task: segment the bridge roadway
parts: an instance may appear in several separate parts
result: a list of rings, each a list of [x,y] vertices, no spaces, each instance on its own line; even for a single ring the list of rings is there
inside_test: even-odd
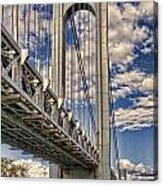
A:
[[[19,47],[12,37],[7,31],[3,25],[1,25],[1,141],[12,146],[14,149],[22,149],[26,155],[26,153],[32,154],[37,157],[40,157],[51,162],[54,162],[63,166],[64,167],[69,167],[78,166],[89,169],[95,168],[99,163],[98,159],[99,153],[96,147],[92,143],[81,128],[78,121],[74,121],[71,112],[66,110],[63,105],[63,102],[59,100],[55,94],[49,86],[45,86],[42,78],[38,72],[29,64],[27,51],[19,48]]]

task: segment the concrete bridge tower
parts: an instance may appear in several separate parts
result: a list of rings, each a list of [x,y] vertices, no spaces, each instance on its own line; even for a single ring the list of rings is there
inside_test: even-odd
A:
[[[90,179],[88,178],[97,179],[111,179],[110,158],[110,153],[109,114],[109,69],[108,60],[109,62],[108,56],[109,58],[108,51],[108,32],[107,34],[108,26],[108,3],[85,3],[80,6],[81,10],[85,9],[90,11],[94,14],[96,21],[96,60],[98,72],[97,74],[98,80],[97,84],[98,88],[97,95],[97,106],[98,104],[97,111],[97,121],[98,129],[97,142],[97,146],[99,150],[99,166],[94,170],[88,171],[90,170],[84,170],[79,167],[69,170],[68,178],[83,178]],[[54,33],[53,37],[54,43],[55,41],[53,50],[55,58],[54,60],[54,64],[52,64],[52,87],[54,91],[58,93],[58,98],[63,98],[63,85],[62,81],[64,70],[63,66],[65,53],[64,36],[65,27],[64,22],[65,17],[70,15],[71,9],[75,4],[73,3],[66,3],[62,4],[54,4]],[[50,166],[50,177],[65,177],[67,171],[58,165],[51,163]],[[60,69],[59,71],[55,69]]]

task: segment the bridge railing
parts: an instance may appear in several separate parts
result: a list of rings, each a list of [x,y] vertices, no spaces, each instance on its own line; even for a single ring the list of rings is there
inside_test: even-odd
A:
[[[84,132],[81,129],[78,121],[74,121],[71,111],[65,110],[64,106],[63,101],[58,99],[54,92],[48,86],[36,69],[32,67],[28,60],[28,49],[21,49],[13,39],[2,24],[2,43],[1,41],[2,51],[1,56],[2,60],[1,69],[2,67],[2,72],[9,76],[12,81],[32,99],[34,103],[40,107],[43,111],[49,115],[51,119],[55,121],[59,126],[83,148],[92,156],[97,159],[98,157],[98,153],[96,148],[91,142]],[[49,130],[53,128],[51,125],[48,125],[43,122],[42,127]]]

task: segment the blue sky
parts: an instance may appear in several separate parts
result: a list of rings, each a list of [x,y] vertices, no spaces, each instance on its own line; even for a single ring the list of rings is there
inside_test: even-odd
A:
[[[157,117],[154,112],[157,106],[157,102],[155,96],[157,96],[157,91],[155,87],[157,75],[157,58],[154,56],[157,54],[156,47],[154,44],[154,31],[157,27],[156,20],[153,15],[152,2],[140,2],[135,3],[111,3],[110,22],[110,38],[111,42],[109,45],[110,49],[111,73],[111,83],[113,98],[113,111],[115,115],[115,124],[117,128],[117,135],[120,158],[130,160],[132,163],[137,164],[142,162],[146,166],[153,166],[154,162],[154,154],[157,150],[154,143],[154,139],[157,135]],[[115,154],[113,152],[113,159],[115,158]]]
[[[156,135],[157,135],[157,127],[153,126],[149,127],[146,127],[141,130],[133,131],[127,130],[123,132],[118,132],[118,140],[120,151],[120,155],[121,159],[130,159],[130,161],[136,164],[142,162],[147,166],[153,166],[154,161],[154,156],[153,152],[156,151],[157,151],[154,141],[153,136]]]

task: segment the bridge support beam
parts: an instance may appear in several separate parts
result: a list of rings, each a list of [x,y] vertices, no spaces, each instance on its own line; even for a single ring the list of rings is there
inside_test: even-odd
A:
[[[99,158],[100,163],[96,171],[96,175],[97,179],[111,179],[110,157],[110,150],[109,121],[109,80],[108,82],[109,76],[109,65],[108,44],[108,3],[102,2],[104,3],[97,3],[96,6],[96,30],[97,34],[96,39],[97,47],[96,52],[97,50],[97,59],[98,73],[97,71],[98,77],[98,127],[99,129],[98,138]]]
[[[66,179],[95,179],[95,172],[91,170],[80,168],[82,167],[76,167],[72,168],[63,170],[63,178]]]
[[[49,178],[61,178],[61,170],[60,166],[54,163],[50,163],[49,168]]]
[[[62,167],[54,163],[50,163],[49,170],[49,178],[55,178],[72,179],[95,179],[96,177],[95,170],[91,170],[85,169],[81,167],[66,168],[62,168]]]
[[[95,11],[96,21],[96,40],[97,46],[96,50],[97,54],[97,65],[98,73],[97,71],[98,81],[98,90],[97,94],[98,102],[98,130],[99,128],[97,139],[97,144],[99,151],[99,165],[97,169],[89,171],[77,167],[70,170],[63,170],[63,177],[68,178],[73,178],[80,179],[78,178],[93,179],[111,179],[110,158],[110,152],[109,119],[109,73],[108,38],[108,3],[89,3]],[[63,68],[63,53],[64,55],[62,37],[63,39],[63,18],[64,14],[71,5],[71,3],[67,4],[61,4],[55,5],[55,9],[54,12],[56,12],[55,19],[55,25],[58,25],[59,27],[54,37],[59,43],[54,46],[55,54],[54,64],[56,60],[57,65],[53,65],[59,67],[59,75],[58,72],[58,68],[55,68],[56,73],[54,73],[58,78],[58,97],[63,98],[62,76]],[[56,174],[54,170],[51,164],[50,175],[54,174],[54,177]]]

